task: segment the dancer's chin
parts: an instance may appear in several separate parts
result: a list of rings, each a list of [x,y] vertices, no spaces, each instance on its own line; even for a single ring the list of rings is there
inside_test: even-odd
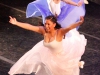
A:
[[[46,32],[49,33],[51,31],[48,29],[46,29]]]

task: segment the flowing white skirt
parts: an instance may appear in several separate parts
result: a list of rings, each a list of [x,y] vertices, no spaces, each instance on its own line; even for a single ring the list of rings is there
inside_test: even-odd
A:
[[[79,33],[76,29],[72,29],[74,30],[69,31],[66,35],[65,39],[63,39],[63,51],[61,53],[57,54],[53,53],[53,55],[50,50],[51,49],[46,48],[43,44],[43,40],[38,43],[30,50],[26,53],[13,65],[8,73],[11,75],[18,74],[29,74],[33,72],[35,72],[36,75],[79,75],[79,64],[78,64],[85,50],[85,48],[87,41],[84,36],[85,35],[79,34]]]

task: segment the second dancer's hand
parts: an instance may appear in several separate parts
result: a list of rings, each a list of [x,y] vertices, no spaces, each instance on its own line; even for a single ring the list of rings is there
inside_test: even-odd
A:
[[[82,6],[83,3],[82,0],[80,0],[77,4],[77,6]]]

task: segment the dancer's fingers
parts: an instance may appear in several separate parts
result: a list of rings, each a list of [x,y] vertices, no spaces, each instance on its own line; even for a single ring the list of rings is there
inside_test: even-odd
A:
[[[13,19],[11,18],[13,17],[9,16],[10,19]]]
[[[84,17],[82,16],[80,16],[80,21],[84,22],[82,21],[84,21]]]
[[[14,19],[15,22],[16,20],[16,18],[12,18]]]

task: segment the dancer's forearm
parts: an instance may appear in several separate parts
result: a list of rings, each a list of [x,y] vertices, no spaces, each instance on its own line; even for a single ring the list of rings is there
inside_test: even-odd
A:
[[[68,30],[70,30],[77,27],[78,26],[80,26],[83,22],[84,21],[80,21],[78,22],[77,22],[73,24],[68,27]]]
[[[34,31],[40,33],[41,33],[40,30],[40,26],[34,26],[30,24],[26,23],[19,22],[17,21],[15,25],[24,29],[31,30],[29,31]]]
[[[38,26],[34,26],[30,24],[26,23],[23,23],[16,20],[16,18],[14,18],[10,16],[9,15],[10,20],[8,21],[12,24],[15,25],[28,30],[34,31],[40,33],[42,33],[40,31],[40,27]]]
[[[33,30],[34,28],[35,27],[27,23],[18,22],[17,20],[16,24],[13,25],[15,25],[28,30]]]
[[[62,33],[63,35],[69,31],[77,27],[78,26],[79,26],[84,22],[84,18],[82,17],[80,17],[80,21],[77,22],[72,24],[68,27],[62,29]]]

